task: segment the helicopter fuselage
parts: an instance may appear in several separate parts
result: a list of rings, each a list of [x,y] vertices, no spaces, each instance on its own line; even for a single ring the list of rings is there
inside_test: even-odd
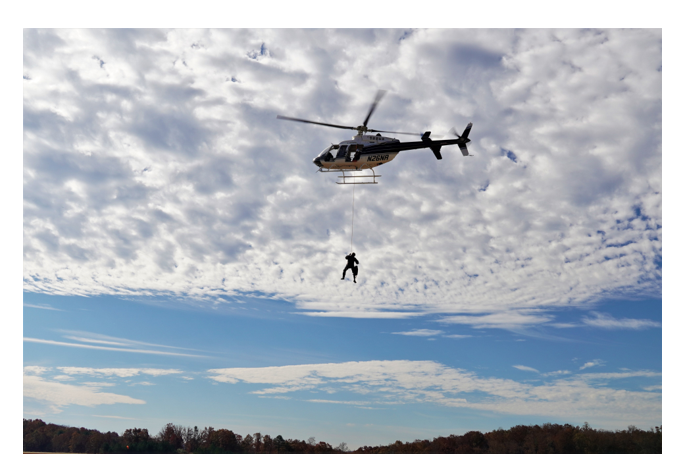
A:
[[[333,144],[322,151],[318,156],[313,159],[313,163],[318,167],[332,170],[341,169],[357,170],[373,168],[392,161],[400,151],[375,150],[377,145],[384,144],[400,144],[399,140],[378,135],[357,135],[351,140],[344,141],[337,144]]]
[[[440,148],[446,145],[458,145],[463,155],[468,157],[467,143],[469,143],[468,135],[472,124],[469,123],[462,136],[455,139],[437,140],[431,140],[429,130],[423,134],[420,141],[401,142],[397,139],[379,135],[366,135],[360,134],[349,140],[329,146],[313,159],[313,163],[321,169],[342,170],[359,170],[373,168],[391,161],[402,151],[430,148],[438,160],[442,159]]]
[[[430,136],[431,132],[427,131],[422,134],[372,129],[367,127],[370,118],[386,91],[379,90],[363,123],[356,127],[345,125],[334,124],[278,115],[277,119],[286,120],[342,129],[356,130],[357,134],[350,140],[330,145],[314,158],[313,162],[322,172],[339,170],[343,171],[343,176],[345,170],[356,170],[371,169],[391,161],[402,151],[429,148],[438,161],[442,159],[440,148],[447,145],[458,145],[461,152],[465,157],[469,155],[467,144],[471,141],[468,137],[473,123],[468,124],[461,136],[457,134],[454,128],[449,132],[457,138],[444,140],[432,140]],[[381,136],[382,133],[420,136],[420,141],[402,142],[394,138]],[[365,134],[368,132],[376,132],[376,135]],[[374,183],[376,175],[373,171]]]

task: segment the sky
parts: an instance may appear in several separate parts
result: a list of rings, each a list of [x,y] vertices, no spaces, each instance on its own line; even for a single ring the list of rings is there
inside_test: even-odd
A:
[[[662,424],[662,37],[661,29],[390,29],[58,30],[24,29],[23,34],[23,417],[117,432],[136,426],[157,433],[167,422],[302,439],[310,437],[351,448],[548,422],[616,430],[633,425],[645,429]],[[353,132],[275,119],[277,114],[351,126],[361,125],[379,89],[388,91],[368,123],[372,128],[444,135],[473,121],[467,158],[455,147],[443,147],[440,162],[427,150],[408,151],[377,169],[382,176],[374,186],[337,186],[335,174],[319,174],[311,161],[325,146],[352,138]],[[351,248],[360,261],[357,283],[339,278]]]

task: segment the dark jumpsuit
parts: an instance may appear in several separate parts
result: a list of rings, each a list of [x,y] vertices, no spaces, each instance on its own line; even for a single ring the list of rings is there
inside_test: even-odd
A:
[[[347,259],[347,264],[343,272],[343,280],[345,277],[346,272],[348,269],[352,269],[353,275],[356,279],[357,272],[355,270],[355,263],[359,265],[359,261],[355,257],[350,254],[344,257]]]

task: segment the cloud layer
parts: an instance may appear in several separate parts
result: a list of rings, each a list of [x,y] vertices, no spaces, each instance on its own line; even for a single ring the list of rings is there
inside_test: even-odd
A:
[[[49,381],[39,376],[25,374],[23,378],[23,393],[24,397],[36,400],[45,403],[49,403],[54,412],[59,412],[61,406],[72,405],[78,405],[91,407],[104,404],[107,405],[120,403],[127,404],[145,404],[145,401],[127,396],[113,393],[101,392],[98,387],[66,384],[56,381]]]
[[[594,327],[609,329],[631,329],[635,330],[653,327],[661,327],[660,323],[649,320],[631,319],[626,318],[622,319],[617,319],[605,313],[597,312],[591,312],[595,318],[585,317],[582,320],[585,324]]]
[[[129,386],[142,385],[154,385],[148,381],[135,381],[130,378],[149,376],[156,377],[182,374],[182,371],[175,369],[145,368],[102,368],[80,367],[62,367],[24,366],[23,371],[23,396],[33,403],[44,407],[48,412],[55,413],[61,412],[65,406],[74,405],[92,407],[99,405],[124,404],[146,404],[146,401],[121,394],[109,392],[103,392],[102,388],[116,386],[123,383]]]
[[[661,420],[661,394],[645,391],[629,391],[607,387],[609,382],[616,379],[633,377],[660,378],[660,373],[644,371],[587,374],[566,376],[564,371],[540,376],[548,379],[523,383],[507,379],[482,377],[473,372],[447,366],[431,361],[400,361],[372,361],[257,368],[229,368],[208,370],[209,378],[222,383],[246,383],[260,386],[252,394],[267,395],[326,393],[330,396],[326,401],[380,408],[388,404],[430,403],[451,407],[461,407],[508,414],[553,416],[574,420],[589,418],[613,426],[628,423],[626,417],[650,421]],[[362,402],[344,402],[351,393],[353,397],[361,395],[366,399]],[[520,365],[515,367],[525,371],[538,372],[532,368]]]
[[[293,299],[305,308],[333,310],[351,301],[365,302],[343,316],[364,317],[376,305],[394,306],[397,311],[421,305],[460,311],[482,311],[579,303],[610,295],[661,295],[661,32],[655,30],[24,30],[24,288],[29,291],[76,294],[180,293],[205,298],[240,292],[258,292]],[[436,135],[473,121],[471,158],[447,147],[440,162],[424,151],[405,152],[383,168],[380,186],[356,188],[354,247],[361,262],[358,286],[344,285],[338,279],[350,241],[352,190],[315,171],[310,161],[324,146],[350,137],[345,131],[275,120],[277,113],[355,126],[362,122],[377,88],[390,90],[369,124],[387,130],[432,130]]]
[[[106,335],[80,331],[69,331],[61,330],[60,333],[65,334],[66,339],[79,342],[48,340],[29,337],[23,337],[24,342],[95,350],[106,351],[136,353],[158,355],[191,357],[192,358],[201,358],[206,356],[196,354],[182,353],[175,351],[152,349],[150,348],[167,348],[179,350],[189,350],[193,352],[198,352],[198,350],[163,345],[113,337]]]

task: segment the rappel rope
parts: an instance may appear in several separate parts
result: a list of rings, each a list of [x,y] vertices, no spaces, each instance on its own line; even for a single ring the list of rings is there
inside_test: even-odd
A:
[[[354,213],[355,215],[354,206],[354,195],[355,187],[353,183],[353,194],[352,213],[352,221],[351,232],[350,249],[350,253],[352,253],[353,249],[353,244],[354,224]]]

